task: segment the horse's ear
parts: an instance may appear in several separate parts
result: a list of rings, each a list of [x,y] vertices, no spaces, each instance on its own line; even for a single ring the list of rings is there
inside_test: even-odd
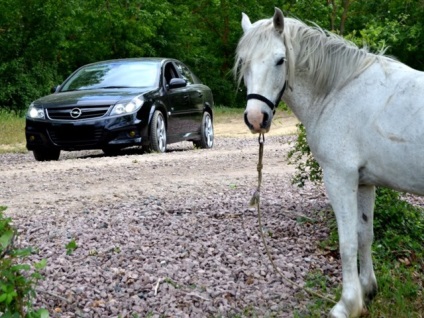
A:
[[[275,30],[279,33],[282,34],[284,29],[284,17],[282,12],[279,8],[275,7],[275,12],[273,18],[273,22]]]
[[[241,22],[244,33],[245,32],[251,28],[252,24],[248,16],[243,12],[242,13],[242,20]]]

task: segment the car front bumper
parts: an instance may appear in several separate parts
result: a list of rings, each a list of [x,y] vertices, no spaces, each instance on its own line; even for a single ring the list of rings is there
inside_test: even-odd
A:
[[[141,145],[147,136],[143,133],[147,125],[141,120],[137,118],[136,114],[132,114],[118,117],[110,117],[99,119],[73,121],[32,120],[27,118],[25,130],[28,151],[40,148],[54,148],[64,150],[68,150],[103,149],[109,147],[114,147],[121,148],[133,145]]]

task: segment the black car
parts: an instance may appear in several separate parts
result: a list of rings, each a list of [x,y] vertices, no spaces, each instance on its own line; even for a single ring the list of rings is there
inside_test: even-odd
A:
[[[86,65],[78,69],[50,94],[31,103],[27,112],[25,129],[27,145],[27,149],[32,151],[37,161],[58,160],[62,149],[68,151],[90,149],[101,149],[107,154],[116,154],[123,148],[131,146],[140,146],[148,151],[165,152],[167,144],[182,141],[192,141],[196,147],[211,148],[214,142],[213,119],[213,96],[210,88],[205,85],[179,60],[165,58],[135,58],[103,61]]]

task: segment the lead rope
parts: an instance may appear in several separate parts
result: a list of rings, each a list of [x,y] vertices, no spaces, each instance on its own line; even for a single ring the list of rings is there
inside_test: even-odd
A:
[[[262,164],[263,156],[263,151],[265,139],[265,135],[261,133],[258,138],[259,146],[259,157],[257,166],[258,176],[258,185],[250,201],[250,206],[256,206],[258,215],[258,223],[262,241],[267,255],[275,272],[279,274],[284,281],[298,288],[303,290],[311,295],[318,297],[333,304],[337,303],[334,300],[318,292],[316,292],[308,288],[300,286],[300,285],[286,278],[277,267],[274,262],[269,251],[267,243],[263,232],[262,223],[262,217],[260,207],[260,191],[262,180],[262,174],[263,162]]]

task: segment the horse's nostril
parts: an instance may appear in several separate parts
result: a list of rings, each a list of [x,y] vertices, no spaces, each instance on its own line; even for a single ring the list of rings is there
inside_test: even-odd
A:
[[[244,116],[244,121],[246,125],[247,125],[250,130],[253,130],[253,125],[249,122],[247,117],[247,113],[245,111]]]
[[[261,113],[263,114],[263,119],[261,124],[261,128],[268,128],[269,124],[269,114],[265,112]]]

